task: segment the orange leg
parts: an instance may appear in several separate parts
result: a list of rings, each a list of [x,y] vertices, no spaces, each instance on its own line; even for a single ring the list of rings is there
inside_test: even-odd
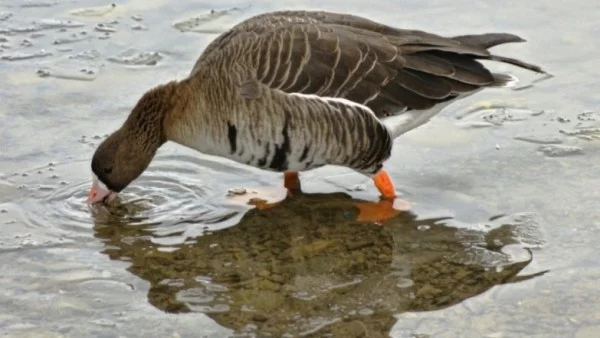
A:
[[[381,169],[378,173],[373,176],[372,179],[375,185],[381,194],[383,199],[392,199],[396,198],[396,195],[394,185],[391,179],[388,174],[385,170]]]
[[[301,185],[298,172],[297,172],[288,171],[284,172],[284,187],[289,191],[291,192],[296,191],[300,191],[301,189]]]

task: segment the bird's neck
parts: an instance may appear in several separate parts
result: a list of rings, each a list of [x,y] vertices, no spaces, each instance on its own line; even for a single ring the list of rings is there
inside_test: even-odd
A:
[[[147,91],[139,100],[120,130],[120,132],[128,133],[130,138],[137,139],[139,143],[144,145],[145,150],[153,153],[163,144],[169,140],[169,135],[175,124],[185,116],[185,112],[188,108],[191,95],[186,90],[187,86],[181,82],[173,81],[158,86]]]
[[[165,117],[163,124],[165,139],[210,155],[222,155],[220,149],[222,148],[221,141],[227,135],[221,135],[226,127],[226,119],[219,112],[224,103],[214,88],[202,88],[203,82],[196,76],[173,84],[175,89],[170,92],[171,98],[175,104]]]

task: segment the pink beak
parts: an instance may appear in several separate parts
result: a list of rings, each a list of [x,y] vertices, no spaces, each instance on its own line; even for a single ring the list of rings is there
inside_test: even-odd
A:
[[[98,179],[94,174],[93,177],[93,181],[92,186],[90,190],[88,198],[86,200],[86,204],[94,204],[103,201],[107,196],[109,201],[113,199],[117,194],[109,189],[100,181]]]

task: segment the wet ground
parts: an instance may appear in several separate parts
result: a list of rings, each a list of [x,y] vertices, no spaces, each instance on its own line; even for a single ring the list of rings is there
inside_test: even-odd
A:
[[[596,255],[600,234],[600,177],[597,166],[600,160],[600,50],[592,37],[600,35],[598,4],[590,0],[567,3],[541,1],[492,3],[484,1],[401,1],[381,7],[370,1],[285,1],[274,5],[267,1],[182,2],[129,0],[120,2],[43,0],[26,1],[0,0],[0,281],[0,333],[13,337],[135,337],[298,337],[596,337],[600,335],[600,265]],[[489,90],[454,104],[428,124],[398,140],[387,168],[405,199],[414,203],[410,212],[397,212],[382,226],[362,221],[358,206],[375,204],[378,192],[362,176],[334,166],[302,174],[304,192],[261,211],[246,203],[253,195],[282,200],[281,177],[171,145],[162,148],[149,170],[127,190],[122,199],[150,198],[115,210],[89,209],[83,204],[90,182],[89,161],[96,145],[120,124],[143,92],[159,83],[186,76],[203,48],[220,32],[254,13],[285,8],[317,8],[361,14],[386,23],[450,35],[502,31],[520,34],[529,42],[498,47],[495,51],[541,65],[556,77],[537,83],[538,76],[502,64],[492,67],[521,77],[521,90]]]

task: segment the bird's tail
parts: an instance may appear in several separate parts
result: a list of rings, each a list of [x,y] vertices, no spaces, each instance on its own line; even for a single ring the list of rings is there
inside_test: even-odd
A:
[[[507,43],[526,42],[526,40],[516,35],[505,33],[484,33],[486,34],[469,35],[465,35],[452,37],[452,39],[456,40],[463,44],[488,49],[492,47]],[[477,58],[500,62],[506,63],[538,73],[547,74],[547,72],[539,66],[513,58],[492,54],[485,56],[478,56]]]
[[[384,125],[386,126],[392,137],[394,139],[409,131],[414,129],[428,122],[431,118],[439,113],[449,104],[454,100],[442,102],[426,110],[410,110],[399,114],[386,117],[381,119]],[[472,93],[460,95],[467,96],[473,94]]]
[[[465,97],[473,94],[486,87],[515,87],[518,81],[516,77],[508,74],[492,73],[493,82],[469,92],[463,93],[452,99],[439,103],[428,109],[424,110],[411,110],[387,117],[382,118],[382,122],[387,127],[393,139],[428,122],[431,118],[439,113],[449,104]],[[482,48],[484,50],[479,54],[473,56],[475,59],[488,60],[506,63],[532,71],[550,76],[552,76],[540,67],[517,59],[491,54],[487,49],[501,44],[517,42],[524,42],[525,40],[518,36],[512,34],[502,33],[487,33],[485,34],[456,36],[451,38],[465,45]]]

